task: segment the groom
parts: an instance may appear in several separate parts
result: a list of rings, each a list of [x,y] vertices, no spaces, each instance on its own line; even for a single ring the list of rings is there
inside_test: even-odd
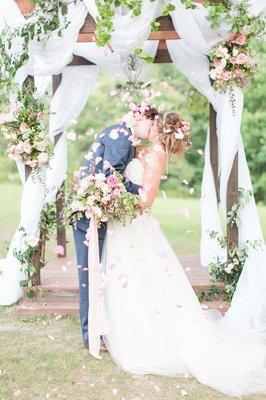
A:
[[[129,113],[128,123],[122,122],[118,124],[107,127],[96,139],[85,156],[85,160],[81,170],[81,179],[90,174],[95,174],[101,172],[107,176],[114,170],[123,173],[127,165],[134,157],[133,139],[140,140],[147,139],[155,117],[158,113],[156,109],[147,106],[137,107]],[[88,248],[85,244],[87,230],[91,221],[84,216],[83,218],[78,221],[76,228],[73,228],[73,232],[78,266],[80,322],[81,326],[84,348],[89,348],[88,315]],[[101,256],[106,230],[106,224],[102,224],[98,230],[99,244],[99,255]],[[126,190],[134,194],[138,194],[140,187],[130,181],[125,181]]]

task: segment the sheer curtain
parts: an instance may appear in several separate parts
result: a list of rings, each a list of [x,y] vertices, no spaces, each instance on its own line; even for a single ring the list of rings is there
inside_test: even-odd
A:
[[[243,107],[243,92],[238,88],[233,89],[236,107],[235,115],[233,114],[229,100],[229,92],[223,93],[218,93],[214,91],[210,84],[208,75],[209,69],[208,53],[212,45],[219,41],[227,34],[224,27],[220,31],[212,32],[205,17],[206,11],[200,4],[196,10],[188,10],[177,0],[177,8],[171,15],[177,30],[182,39],[180,42],[174,41],[167,41],[167,46],[173,61],[178,69],[185,75],[193,86],[198,90],[210,101],[217,113],[217,128],[218,142],[221,207],[225,216],[226,212],[226,195],[228,179],[236,152],[239,151],[239,187],[246,189],[252,189],[250,174],[246,161],[244,149],[241,137],[241,123]],[[266,319],[266,258],[265,247],[257,251],[250,250],[229,311],[220,324],[233,323],[244,328],[255,327],[259,330],[263,327]],[[201,257],[202,264],[207,266],[212,259],[218,255],[225,258],[226,254],[209,237],[207,231],[215,230],[221,233],[221,223],[218,211],[213,174],[210,162],[209,143],[209,136],[207,135],[204,170],[202,184],[201,212],[202,222]],[[263,240],[263,237],[253,195],[249,202],[240,212],[241,224],[239,230],[240,245],[244,245],[247,240]],[[253,6],[259,6],[259,2],[254,1]]]

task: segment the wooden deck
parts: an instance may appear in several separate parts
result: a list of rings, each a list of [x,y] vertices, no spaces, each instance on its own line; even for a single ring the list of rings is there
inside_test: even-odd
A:
[[[75,258],[65,257],[67,258],[56,258],[46,265],[41,271],[41,277],[42,285],[39,286],[39,293],[37,299],[33,300],[26,297],[20,301],[17,307],[17,311],[19,315],[39,314],[61,314],[78,315],[79,310],[78,299],[78,292],[77,269]],[[188,255],[180,255],[179,259],[196,293],[208,290],[210,286],[210,277],[207,268],[200,267],[200,260],[198,256]],[[209,308],[213,308],[217,309],[223,313],[228,309],[227,304],[220,301],[208,302],[204,304]]]

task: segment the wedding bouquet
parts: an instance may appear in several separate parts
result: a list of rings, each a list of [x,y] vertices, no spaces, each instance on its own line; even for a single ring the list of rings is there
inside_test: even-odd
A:
[[[124,184],[123,177],[119,172],[115,171],[107,177],[102,173],[100,173],[93,175],[89,175],[81,179],[80,180],[79,172],[74,175],[76,179],[71,197],[71,202],[66,208],[66,218],[75,225],[79,219],[85,216],[89,219],[94,214],[98,228],[103,222],[107,222],[110,218],[125,225],[131,222],[140,212],[140,196],[132,194],[127,191]]]

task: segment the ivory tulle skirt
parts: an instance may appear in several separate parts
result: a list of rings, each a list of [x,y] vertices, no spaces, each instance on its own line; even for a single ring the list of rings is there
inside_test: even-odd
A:
[[[103,262],[107,278],[106,307],[109,329],[105,341],[114,361],[124,370],[136,374],[156,374],[172,376],[187,373],[191,374],[200,382],[226,394],[237,396],[266,390],[266,346],[251,332],[241,332],[235,329],[223,331],[216,318],[203,310],[177,258],[155,220],[150,215],[146,214],[137,218],[131,225],[126,227],[114,222],[109,222],[103,255]]]

